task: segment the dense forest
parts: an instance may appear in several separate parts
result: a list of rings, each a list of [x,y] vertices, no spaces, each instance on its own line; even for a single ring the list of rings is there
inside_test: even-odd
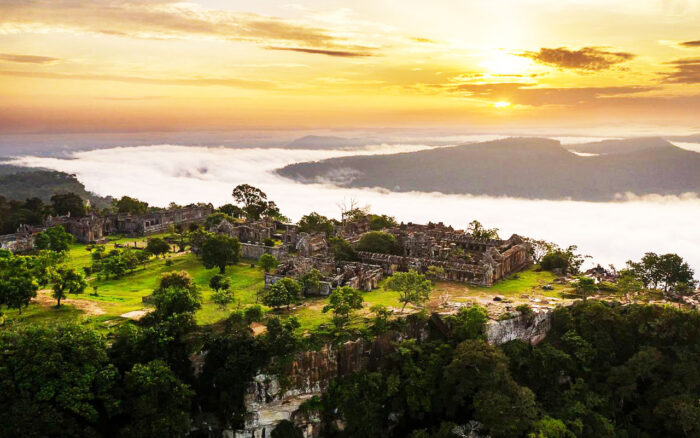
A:
[[[74,193],[89,201],[96,208],[104,208],[110,206],[110,201],[86,190],[85,186],[73,175],[61,172],[36,168],[29,168],[0,164],[0,195],[9,200],[17,200],[22,201],[32,198],[37,198],[45,202],[49,201],[54,194]]]
[[[551,331],[545,341],[533,347],[518,340],[499,346],[487,345],[476,330],[465,330],[463,324],[451,339],[426,342],[404,341],[380,371],[357,374],[337,381],[327,395],[317,403],[324,415],[330,436],[357,437],[455,437],[474,431],[496,437],[681,437],[700,436],[700,380],[697,373],[700,360],[700,315],[667,308],[640,305],[624,306],[597,301],[588,301],[554,310]],[[344,421],[342,430],[335,427],[337,418]]]

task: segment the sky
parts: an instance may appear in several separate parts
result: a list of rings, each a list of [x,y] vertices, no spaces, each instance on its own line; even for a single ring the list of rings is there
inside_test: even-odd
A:
[[[272,1],[205,0],[186,2],[163,0],[0,0],[0,133],[131,132],[135,131],[355,128],[455,128],[467,130],[528,129],[599,129],[609,127],[650,127],[677,132],[699,132],[700,123],[700,0],[352,0]]]

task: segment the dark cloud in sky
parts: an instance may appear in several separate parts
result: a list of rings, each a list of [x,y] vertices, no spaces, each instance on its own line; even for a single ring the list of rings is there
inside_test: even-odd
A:
[[[0,53],[0,61],[20,63],[44,64],[57,62],[59,58],[44,56],[27,55],[19,54],[14,54]]]
[[[371,52],[365,51],[343,50],[319,49],[299,47],[287,47],[269,46],[265,49],[272,50],[291,51],[312,54],[319,54],[328,56],[341,57],[361,57],[372,56]]]
[[[694,40],[692,41],[686,41],[678,44],[684,47],[688,47],[691,48],[696,47],[700,47],[700,40]]]
[[[669,62],[668,64],[674,66],[674,71],[668,73],[664,73],[664,82],[670,83],[693,84],[700,83],[700,58],[687,58],[685,59],[680,59]]]
[[[586,47],[576,50],[572,50],[565,47],[558,48],[542,48],[536,52],[531,51],[518,54],[518,55],[532,59],[538,63],[565,69],[571,69],[589,71],[597,71],[609,69],[618,64],[623,63],[634,58],[634,54],[626,52],[612,52],[596,47]]]

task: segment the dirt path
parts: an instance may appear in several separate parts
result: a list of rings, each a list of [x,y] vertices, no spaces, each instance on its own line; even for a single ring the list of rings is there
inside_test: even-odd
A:
[[[92,316],[96,316],[106,314],[105,310],[101,308],[97,302],[89,300],[85,300],[70,298],[65,298],[61,300],[61,304],[69,304],[81,310],[86,314]],[[51,290],[40,290],[32,301],[34,303],[47,307],[56,305],[56,300],[53,298]]]

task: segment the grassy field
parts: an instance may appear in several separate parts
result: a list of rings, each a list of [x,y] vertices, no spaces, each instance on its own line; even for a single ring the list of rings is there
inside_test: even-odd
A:
[[[232,311],[256,304],[257,294],[264,286],[264,273],[256,262],[244,261],[227,268],[226,274],[230,279],[236,300],[225,309],[221,309],[211,301],[212,291],[208,284],[211,277],[218,273],[217,269],[207,269],[190,253],[172,253],[165,259],[153,259],[146,265],[118,279],[100,280],[93,276],[89,280],[89,287],[82,295],[70,295],[59,310],[54,305],[50,291],[40,291],[39,302],[32,304],[20,314],[15,310],[6,310],[4,316],[6,321],[23,322],[49,322],[71,320],[89,320],[101,326],[106,327],[127,321],[119,315],[146,308],[142,301],[143,297],[152,293],[163,273],[184,270],[190,274],[202,293],[203,305],[196,315],[197,322],[202,325],[213,324],[226,318]],[[511,298],[517,298],[523,294],[556,297],[562,297],[570,287],[554,283],[555,276],[548,272],[539,272],[529,269],[501,281],[489,288],[471,286],[459,283],[445,282],[436,283],[430,299],[447,296],[453,301],[466,301],[474,298],[501,295]],[[276,312],[283,317],[293,315],[299,319],[303,330],[312,329],[331,320],[331,314],[321,312],[329,299],[320,297],[305,299],[302,304],[288,311],[283,309]],[[397,292],[385,290],[382,281],[378,289],[363,294],[365,303],[360,315],[369,315],[371,306],[378,304],[395,309],[401,309]],[[84,244],[73,244],[70,249],[64,265],[79,268],[91,265],[90,253]],[[106,246],[108,251],[114,247],[114,243],[145,245],[145,238],[125,238],[113,237]],[[546,291],[541,288],[546,284],[552,284],[553,290]],[[93,285],[97,286],[97,296],[93,295]]]

